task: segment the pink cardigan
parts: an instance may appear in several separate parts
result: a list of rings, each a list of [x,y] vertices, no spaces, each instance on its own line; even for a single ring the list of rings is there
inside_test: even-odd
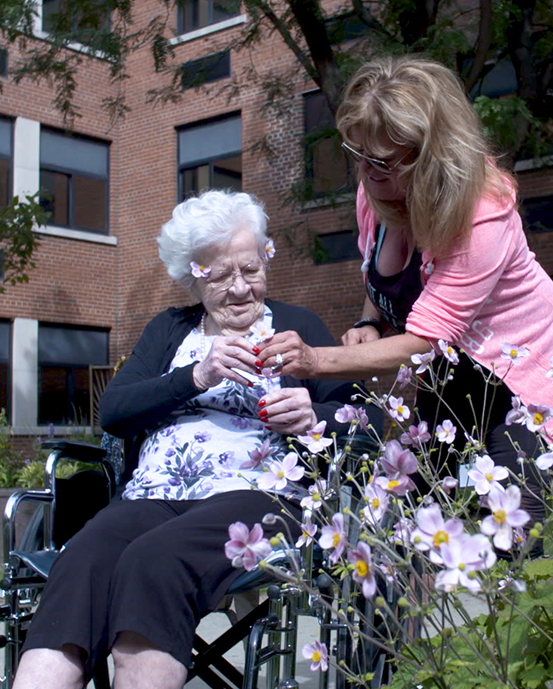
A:
[[[490,198],[482,198],[476,210],[472,234],[468,242],[445,259],[435,260],[425,251],[422,256],[422,276],[424,288],[407,319],[406,331],[430,341],[435,348],[440,338],[464,350],[487,369],[493,369],[515,393],[520,395],[524,404],[542,404],[553,408],[553,378],[546,377],[546,373],[553,365],[553,282],[536,260],[535,255],[528,247],[515,201],[502,203]],[[361,184],[357,195],[358,245],[363,254],[375,244],[376,215],[369,206]],[[516,366],[500,356],[502,343],[528,348],[530,353]],[[548,434],[553,435],[553,421],[547,426]]]

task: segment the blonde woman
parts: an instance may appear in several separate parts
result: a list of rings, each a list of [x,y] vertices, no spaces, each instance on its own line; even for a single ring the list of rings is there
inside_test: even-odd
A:
[[[481,124],[457,77],[443,65],[417,57],[387,57],[367,63],[352,78],[336,116],[345,151],[358,163],[357,221],[367,295],[360,320],[341,338],[345,347],[315,348],[305,345],[295,333],[278,333],[259,355],[266,366],[272,364],[277,351],[283,356],[283,373],[300,377],[366,377],[396,372],[401,364],[411,365],[411,355],[434,351],[439,355],[451,345],[464,350],[453,381],[446,386],[445,396],[456,417],[469,431],[484,412],[490,419],[485,439],[488,453],[497,461],[518,471],[517,455],[505,431],[520,444],[521,451],[531,457],[536,448],[535,436],[522,425],[503,425],[514,395],[520,395],[523,404],[539,403],[553,407],[553,385],[547,376],[553,354],[553,283],[528,248],[517,209],[515,180],[499,168],[483,138]],[[453,413],[436,407],[436,398],[419,396],[420,416],[433,425]],[[495,373],[501,382],[492,399],[484,395],[483,375],[475,366]],[[396,334],[381,340],[384,327]]]

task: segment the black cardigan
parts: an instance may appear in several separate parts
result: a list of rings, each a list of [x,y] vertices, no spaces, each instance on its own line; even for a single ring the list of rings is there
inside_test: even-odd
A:
[[[159,314],[148,324],[126,363],[108,385],[100,402],[100,424],[106,432],[125,439],[125,469],[120,482],[124,486],[137,466],[139,449],[145,435],[145,430],[154,428],[199,393],[191,378],[194,364],[174,369],[170,374],[164,375],[184,338],[200,321],[205,308],[200,304],[191,307],[171,308]],[[285,375],[282,379],[282,387],[306,387],[309,391],[317,419],[327,421],[327,434],[335,430],[340,434],[347,432],[347,426],[336,421],[334,417],[335,411],[350,401],[355,391],[352,383],[344,381],[315,379],[300,380]],[[273,326],[277,332],[294,329],[309,346],[334,346],[335,341],[321,319],[309,310],[271,300],[265,300],[273,314]],[[371,423],[378,428],[382,424],[380,411],[371,404],[366,410]]]

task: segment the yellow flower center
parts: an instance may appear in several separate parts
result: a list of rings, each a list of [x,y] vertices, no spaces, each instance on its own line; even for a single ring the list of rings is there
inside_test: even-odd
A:
[[[544,421],[544,417],[541,413],[537,412],[536,412],[533,417],[533,421],[535,425],[541,425]]]
[[[400,404],[397,408],[398,415],[399,414],[403,414],[404,407],[401,405]]]
[[[319,662],[321,659],[321,654],[319,651],[315,650],[314,652],[313,650],[312,660],[315,662]]]
[[[458,565],[458,569],[463,572],[466,567],[465,563],[461,563]]]
[[[485,473],[485,478],[489,481],[491,482],[493,479],[493,477],[491,473],[487,473],[486,475]]]
[[[443,543],[448,543],[449,541],[449,537],[448,533],[442,530],[438,531],[434,534],[433,541],[434,546],[437,547],[441,545]]]
[[[314,433],[313,435],[312,433],[312,438],[316,441],[320,440],[320,439],[322,436],[322,434],[318,433]]]
[[[500,510],[495,511],[493,514],[494,518],[497,523],[502,524],[506,521],[506,515],[505,511],[500,509]]]
[[[302,534],[304,538],[309,538],[310,536],[310,534],[305,530],[303,530]]]
[[[333,547],[336,548],[340,543],[340,536],[338,533],[334,533],[332,541]]]
[[[518,354],[517,350],[515,349],[511,349],[510,354],[510,355],[512,358],[516,358]]]
[[[399,485],[399,481],[395,480],[390,480],[388,484],[388,489],[391,490]]]
[[[277,473],[277,477],[280,478],[284,478],[284,472],[285,471],[281,470]]]
[[[374,498],[371,502],[371,508],[373,509],[377,509],[380,505],[381,503],[379,499],[378,498]]]
[[[319,501],[320,499],[320,493],[316,491],[315,490],[312,495],[314,501]]]
[[[369,572],[369,569],[367,563],[361,560],[358,560],[356,564],[356,570],[357,574],[361,577],[366,577]]]
[[[200,265],[199,268],[202,272],[203,271],[205,270],[205,266],[204,265]]]

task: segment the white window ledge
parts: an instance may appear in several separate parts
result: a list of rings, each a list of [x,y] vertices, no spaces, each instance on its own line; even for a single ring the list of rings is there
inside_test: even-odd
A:
[[[41,234],[82,241],[86,241],[94,243],[116,246],[119,243],[117,237],[90,232],[65,228],[51,226],[47,226],[34,230],[39,234]]]
[[[306,211],[320,208],[331,207],[334,205],[338,205],[346,203],[350,203],[356,199],[356,192],[344,192],[344,193],[336,195],[333,199],[326,197],[317,198],[306,202],[299,207],[299,211]]]
[[[206,36],[246,22],[248,18],[247,15],[243,14],[193,31],[188,32],[170,39],[169,42],[173,46],[188,42],[198,38]]]
[[[553,167],[553,155],[549,155],[542,158],[537,158],[517,161],[514,166],[514,172],[518,172],[541,169],[547,167]]]
[[[95,50],[89,46],[78,42],[69,42],[64,48],[83,53],[99,59],[106,59],[105,53],[99,50]],[[41,29],[35,29],[33,33],[33,37],[46,41],[50,41],[50,36],[49,32],[44,31]]]
[[[53,437],[48,435],[52,429],[48,426],[42,425],[40,426],[13,426],[11,430],[15,436],[37,436],[44,440],[69,439],[67,436],[71,436],[76,434],[81,435],[93,435],[92,431],[90,426],[55,426]]]

